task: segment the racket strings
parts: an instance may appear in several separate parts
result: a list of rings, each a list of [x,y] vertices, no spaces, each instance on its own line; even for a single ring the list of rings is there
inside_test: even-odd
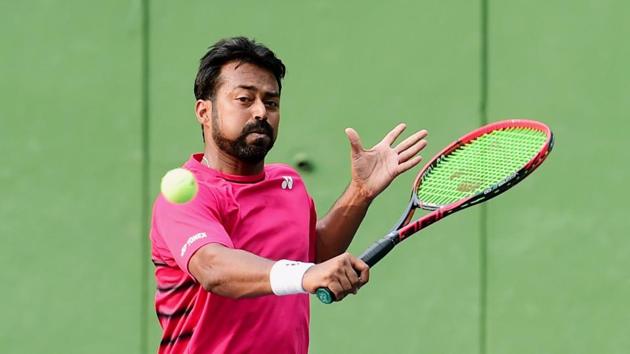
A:
[[[463,162],[464,164],[475,168],[463,168],[460,166],[459,170],[454,173],[448,169],[442,168],[435,170],[437,178],[443,178],[447,177],[455,180],[463,176],[467,176],[467,182],[460,183],[457,189],[454,190],[452,185],[445,184],[436,186],[437,191],[441,192],[443,198],[447,200],[449,197],[458,199],[462,196],[462,192],[470,192],[474,193],[479,190],[487,179],[502,173],[507,169],[514,171],[522,166],[519,161],[508,154],[511,146],[508,144],[497,144],[497,141],[502,137],[497,134],[489,134],[483,139],[480,138],[461,149],[457,150],[451,155],[443,160],[443,163]],[[522,145],[524,139],[518,135],[512,137],[512,142]],[[487,165],[482,167],[477,164],[481,154],[485,159]],[[494,150],[492,154],[488,153],[490,149]],[[470,162],[476,163],[471,166]]]
[[[547,139],[546,134],[540,130],[514,127],[493,131],[483,135],[460,147],[440,159],[422,178],[421,188],[418,192],[419,199],[425,204],[436,205],[446,205],[476,194],[501,182],[518,171],[537,154]]]

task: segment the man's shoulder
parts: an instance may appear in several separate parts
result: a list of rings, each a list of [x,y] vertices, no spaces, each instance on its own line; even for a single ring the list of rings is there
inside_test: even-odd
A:
[[[299,173],[291,166],[287,164],[281,163],[272,163],[265,165],[265,172],[267,176],[272,177],[283,176],[287,176],[300,177]]]

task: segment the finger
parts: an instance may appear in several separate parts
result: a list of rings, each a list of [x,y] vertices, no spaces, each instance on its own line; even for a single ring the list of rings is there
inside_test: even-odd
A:
[[[422,156],[418,155],[414,157],[403,163],[399,164],[398,169],[398,174],[401,174],[412,168],[418,164],[422,159]]]
[[[353,290],[353,285],[349,278],[348,277],[347,272],[343,269],[344,273],[339,276],[338,280],[343,289],[343,290],[346,294],[351,291]]]
[[[359,288],[366,284],[369,280],[369,267],[367,267],[362,270],[361,270],[359,278],[360,282]]]
[[[359,273],[365,269],[369,269],[369,266],[361,259],[357,257],[351,255],[351,257],[349,259],[353,268]]]
[[[352,153],[356,154],[361,152],[364,150],[358,134],[353,128],[347,128],[346,127],[345,132],[350,142]]]
[[[427,143],[425,140],[421,140],[411,147],[399,154],[399,164],[404,162],[408,160],[412,157],[416,155],[425,147],[426,147]]]
[[[391,146],[401,133],[405,130],[406,126],[404,123],[400,123],[402,124],[399,124],[393,129],[383,138],[382,142],[386,143],[389,146]]]
[[[338,301],[342,300],[346,295],[346,294],[341,285],[337,282],[332,282],[328,285],[328,289],[335,295],[335,300]]]
[[[353,268],[349,267],[350,268],[346,268],[346,275],[352,286],[351,293],[356,294],[360,284],[359,277],[357,273]]]
[[[422,130],[418,132],[417,132],[406,139],[395,147],[395,152],[400,153],[404,151],[413,145],[420,140],[424,138],[429,134],[426,130]]]
[[[369,279],[369,267],[364,261],[359,258],[353,257],[352,259],[351,257],[352,266],[355,272],[355,273],[359,274],[359,276],[358,280],[360,284],[359,283],[359,288],[366,283]]]

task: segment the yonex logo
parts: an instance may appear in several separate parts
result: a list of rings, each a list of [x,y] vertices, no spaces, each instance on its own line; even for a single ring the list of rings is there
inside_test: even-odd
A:
[[[290,176],[283,176],[283,180],[284,179],[281,186],[283,190],[289,189],[290,191],[293,187],[293,178]]]
[[[204,238],[208,236],[203,232],[202,232],[189,237],[188,239],[181,249],[181,253],[180,256],[183,257],[188,247],[189,246],[196,241],[202,238]]]

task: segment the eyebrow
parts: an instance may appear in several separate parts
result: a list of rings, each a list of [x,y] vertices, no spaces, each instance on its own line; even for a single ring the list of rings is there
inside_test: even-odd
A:
[[[258,91],[258,89],[256,86],[248,85],[239,85],[235,88],[239,88],[252,91]],[[264,96],[269,97],[273,97],[275,98],[280,96],[278,92],[274,91],[264,91]]]

